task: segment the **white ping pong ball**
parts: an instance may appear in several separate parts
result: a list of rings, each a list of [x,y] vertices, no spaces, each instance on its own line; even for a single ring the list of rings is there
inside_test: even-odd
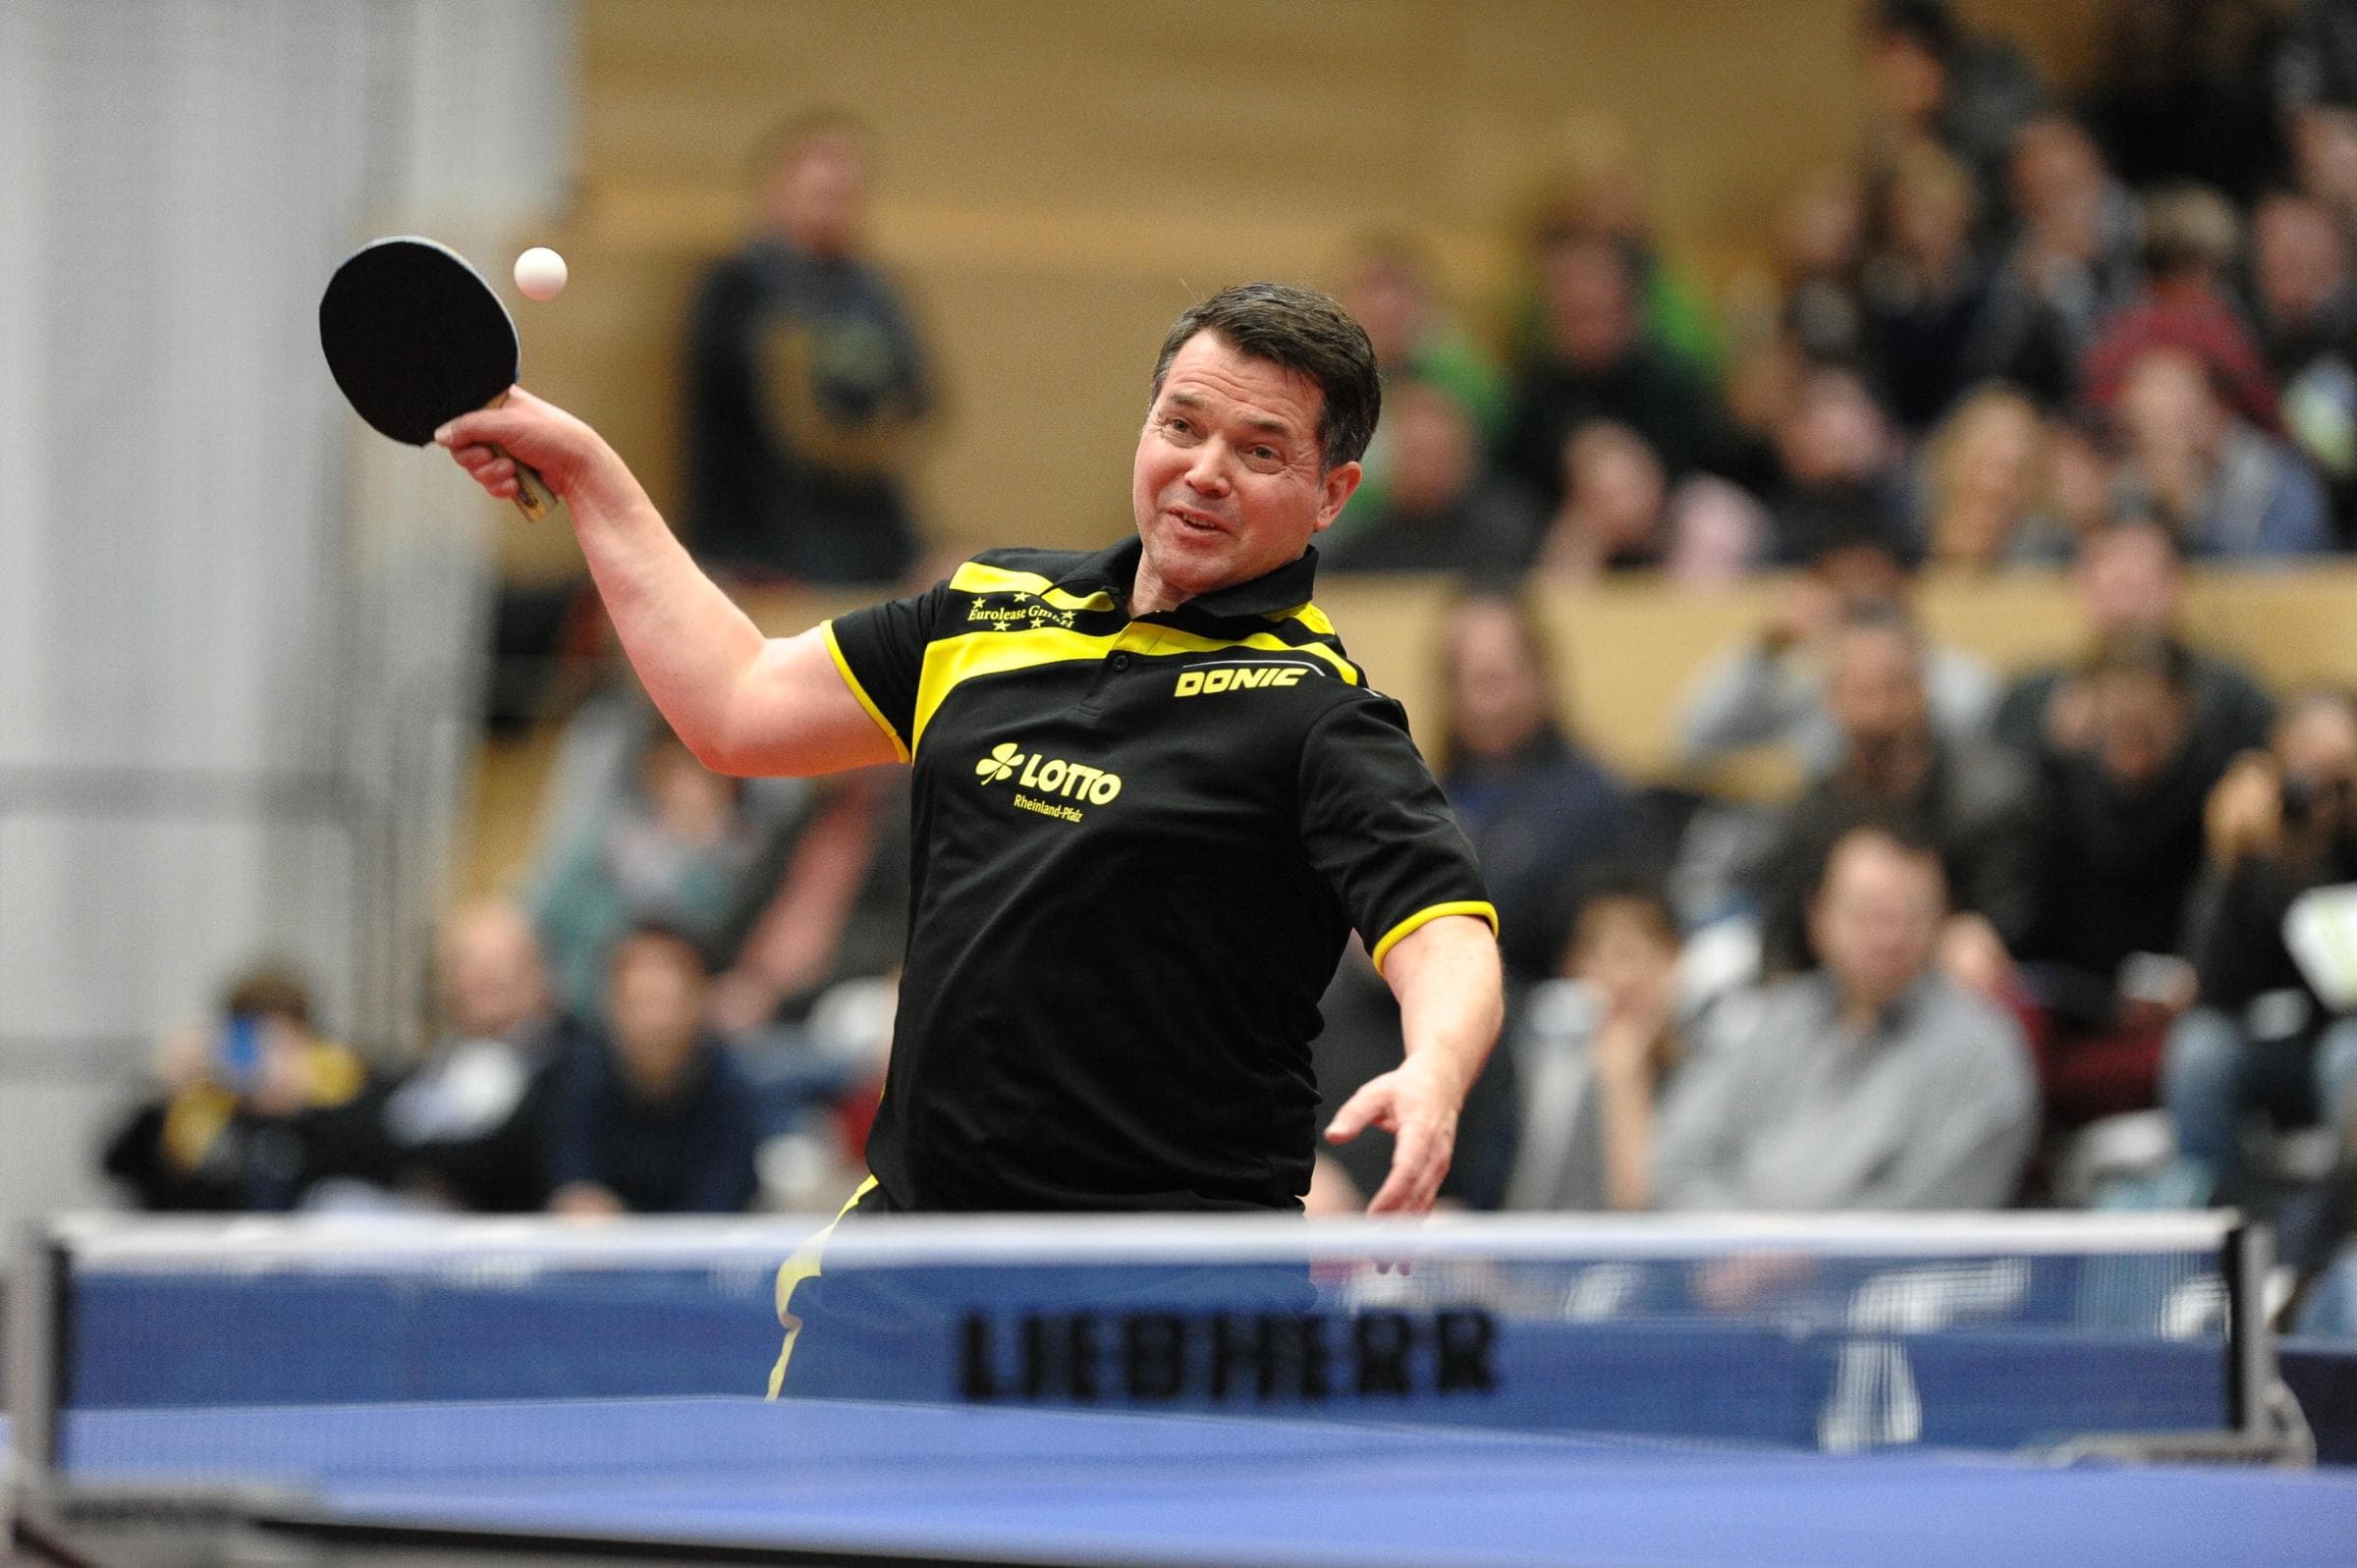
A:
[[[568,269],[564,258],[554,250],[540,245],[524,250],[514,263],[514,277],[518,288],[525,297],[534,300],[548,300],[560,294],[568,282]]]

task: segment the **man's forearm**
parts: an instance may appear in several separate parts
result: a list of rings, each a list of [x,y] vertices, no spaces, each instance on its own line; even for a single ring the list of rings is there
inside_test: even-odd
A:
[[[1408,1063],[1437,1075],[1449,1090],[1451,1107],[1460,1106],[1496,1040],[1503,1018],[1503,989],[1496,938],[1487,923],[1470,915],[1448,915],[1429,923],[1397,943],[1386,956],[1384,974],[1399,1002],[1404,1052]]]
[[[1370,1124],[1393,1132],[1396,1140],[1390,1174],[1368,1205],[1368,1214],[1424,1214],[1431,1208],[1452,1162],[1458,1112],[1497,1034],[1503,1012],[1500,963],[1493,932],[1485,921],[1459,913],[1437,916],[1390,945],[1382,970],[1400,1005],[1405,1059],[1400,1066],[1367,1081],[1336,1111],[1325,1136],[1332,1142],[1347,1142]]]
[[[517,464],[528,462],[567,503],[593,578],[641,681],[683,741],[709,767],[722,773],[813,774],[906,758],[904,742],[854,690],[832,640],[816,628],[793,637],[769,640],[693,563],[622,460],[594,429],[518,386],[501,406],[463,415],[437,430],[436,438],[489,494],[505,498],[517,493]]]
[[[726,772],[743,747],[733,713],[736,696],[761,655],[766,639],[746,615],[697,567],[625,464],[610,453],[567,498],[583,554],[622,643],[644,687],[681,738],[707,766]]]

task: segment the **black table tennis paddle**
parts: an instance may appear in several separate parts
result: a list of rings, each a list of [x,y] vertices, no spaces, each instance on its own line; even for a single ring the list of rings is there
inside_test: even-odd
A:
[[[319,302],[320,341],[332,374],[356,411],[381,434],[411,445],[428,446],[441,425],[466,412],[498,406],[520,376],[520,346],[513,320],[489,284],[458,253],[428,239],[405,236],[378,240],[354,252],[336,269]],[[557,502],[535,471],[519,461],[516,506],[530,520],[545,516]]]

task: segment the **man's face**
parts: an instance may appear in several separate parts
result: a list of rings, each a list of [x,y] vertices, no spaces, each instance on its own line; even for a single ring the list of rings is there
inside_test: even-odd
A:
[[[1642,545],[1656,529],[1666,503],[1666,480],[1658,459],[1641,437],[1622,427],[1602,423],[1586,426],[1566,443],[1563,465],[1565,488],[1612,550],[1628,550]]]
[[[2155,528],[2123,525],[2102,532],[2085,543],[2079,573],[2081,597],[2090,622],[2101,631],[2165,630],[2175,619],[2182,593],[2182,575],[2172,550]]]
[[[2133,360],[2126,371],[2113,413],[2134,455],[2150,463],[2165,464],[2214,453],[2223,433],[2226,414],[2212,390],[2201,361],[2176,349],[2150,349]]]
[[[1547,309],[1559,351],[1573,367],[1592,371],[1614,366],[1636,346],[1638,331],[1634,284],[1628,264],[1608,242],[1581,240],[1555,245],[1541,260],[1541,278]]]
[[[1938,864],[1929,857],[1908,853],[1882,838],[1852,836],[1836,847],[1811,914],[1811,938],[1827,970],[1850,1003],[1880,1008],[1901,996],[1930,966],[1944,911],[1944,888]]]
[[[1826,690],[1828,709],[1853,750],[1866,750],[1919,738],[1928,731],[1928,712],[1917,647],[1907,635],[1893,627],[1853,626],[1843,629],[1833,643]]]
[[[1970,237],[1971,209],[1969,189],[1961,185],[1930,180],[1917,180],[1900,186],[1891,196],[1891,221],[1898,246],[1905,255],[1926,266],[1945,266],[1963,249]]]
[[[1370,259],[1356,271],[1342,297],[1345,309],[1367,332],[1380,363],[1390,366],[1403,363],[1421,333],[1430,307],[1420,281],[1404,264],[1383,256]]]
[[[447,1026],[460,1035],[472,1038],[501,1036],[548,1009],[547,983],[536,939],[526,915],[513,905],[493,904],[471,910],[455,922],[444,938],[440,959],[443,984],[442,1002]]]
[[[2303,324],[2325,308],[2347,282],[2346,244],[2328,211],[2315,202],[2295,197],[2276,196],[2262,203],[2254,219],[2253,276],[2258,294],[2268,312],[2280,322]]]
[[[1319,432],[1324,394],[1309,377],[1238,351],[1213,331],[1189,338],[1173,357],[1140,437],[1133,464],[1133,509],[1148,573],[1177,599],[1192,597],[1263,575],[1298,558],[1315,534],[1330,525],[1358,483],[1361,468],[1355,461],[1323,470]]]
[[[1866,51],[1866,91],[1871,102],[1886,115],[1905,125],[1926,125],[1940,112],[1946,93],[1946,71],[1941,61],[1919,39],[1892,31],[1871,41]]]
[[[1409,383],[1392,403],[1393,462],[1391,480],[1393,503],[1411,512],[1432,512],[1450,504],[1465,491],[1475,476],[1478,456],[1473,430],[1466,414],[1448,395],[1426,385]]]
[[[1475,757],[1502,757],[1523,744],[1546,723],[1548,703],[1546,674],[1535,666],[1531,648],[1514,614],[1502,605],[1479,600],[1459,610],[1451,633],[1452,716],[1457,742]]]
[[[2106,174],[2099,154],[2085,134],[2065,119],[2051,117],[2030,121],[2018,135],[2011,162],[2011,177],[2016,206],[2032,219],[2051,221],[2061,216],[2064,208],[2100,195]]]
[[[1813,373],[1802,388],[1796,406],[1778,432],[1779,455],[1794,479],[1803,485],[1864,480],[1882,468],[1890,457],[1890,432],[1878,406],[1860,381],[1848,372],[1827,369]]]
[[[770,196],[773,222],[797,247],[821,257],[847,254],[856,244],[867,186],[867,160],[858,136],[848,131],[827,130],[814,133],[786,152],[771,178]]]
[[[1665,1016],[1674,1003],[1677,956],[1677,944],[1639,911],[1608,905],[1590,912],[1581,922],[1581,936],[1573,963],[1573,974],[1597,987],[1612,1011],[1622,1014]]]
[[[627,940],[617,950],[611,966],[609,1007],[615,1044],[628,1075],[642,1091],[662,1095],[675,1084],[694,1052],[707,985],[694,956],[669,938],[642,936]]]
[[[1857,260],[1863,217],[1856,183],[1844,170],[1821,176],[1789,202],[1782,212],[1781,238],[1784,255],[1792,271],[1805,275],[1839,275]]]
[[[2305,802],[2307,820],[2328,833],[2344,832],[2350,825],[2346,819],[2353,797],[2357,797],[2357,714],[2340,702],[2310,701],[2295,709],[2278,727],[2275,747],[2282,772],[2287,799],[2296,792]]]

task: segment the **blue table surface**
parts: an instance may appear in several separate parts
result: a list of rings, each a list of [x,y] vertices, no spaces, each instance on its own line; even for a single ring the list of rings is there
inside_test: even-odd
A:
[[[227,1480],[301,1487],[326,1512],[377,1521],[655,1541],[1163,1564],[1578,1565],[1618,1568],[1989,1568],[1995,1564],[2210,1568],[2227,1562],[2342,1568],[2357,1560],[2357,1473],[2094,1466],[2060,1469],[2004,1459],[1913,1451],[1857,1457],[1661,1446],[1620,1440],[1343,1423],[732,1398],[79,1411],[63,1433],[73,1474],[88,1481]]]

